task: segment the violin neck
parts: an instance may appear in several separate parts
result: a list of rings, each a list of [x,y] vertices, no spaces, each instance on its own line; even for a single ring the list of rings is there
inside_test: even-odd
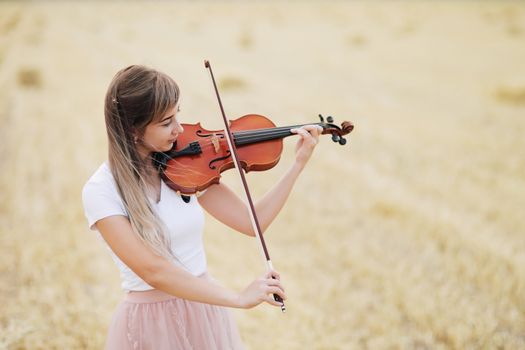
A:
[[[290,126],[250,130],[233,132],[234,140],[236,146],[246,145],[255,143],[284,138],[288,136],[295,135],[290,130],[295,128],[299,128],[305,125],[318,125],[322,126],[322,123],[311,123],[309,124],[303,124]]]

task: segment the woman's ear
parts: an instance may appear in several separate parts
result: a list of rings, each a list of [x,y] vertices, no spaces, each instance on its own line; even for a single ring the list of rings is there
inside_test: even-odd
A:
[[[140,137],[138,130],[134,128],[133,129],[132,127],[131,132],[133,136],[133,141],[136,145],[137,144]]]

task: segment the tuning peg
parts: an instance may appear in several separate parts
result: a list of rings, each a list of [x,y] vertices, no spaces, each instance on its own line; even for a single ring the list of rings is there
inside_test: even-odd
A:
[[[324,119],[322,115],[320,113],[319,115],[320,121],[323,122],[324,122]]]
[[[332,141],[335,142],[340,142],[340,136],[338,134],[334,133],[332,135]]]
[[[347,141],[346,139],[341,137],[338,142],[339,142],[340,145],[345,145]]]
[[[327,118],[327,122],[329,123],[333,123],[333,121],[334,121],[332,116],[328,116]]]

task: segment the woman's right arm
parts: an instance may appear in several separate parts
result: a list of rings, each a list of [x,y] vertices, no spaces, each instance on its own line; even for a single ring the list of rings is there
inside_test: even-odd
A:
[[[277,306],[282,305],[273,299],[272,294],[277,294],[285,300],[284,290],[279,280],[279,275],[274,271],[268,273],[252,282],[245,290],[240,293],[232,291],[209,280],[196,277],[190,273],[170,262],[165,258],[157,255],[137,237],[132,230],[130,222],[126,217],[119,215],[107,217],[96,222],[96,227],[115,254],[133,271],[148,284],[154,288],[180,298],[210,304],[241,308],[250,308],[264,302]]]

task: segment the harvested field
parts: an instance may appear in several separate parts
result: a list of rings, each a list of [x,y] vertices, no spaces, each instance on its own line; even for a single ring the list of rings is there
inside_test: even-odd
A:
[[[101,349],[114,308],[122,297],[118,272],[102,244],[87,227],[80,196],[83,184],[106,157],[106,138],[102,107],[105,90],[116,71],[130,64],[146,64],[172,75],[182,88],[182,121],[217,129],[222,121],[203,59],[210,59],[220,86],[226,111],[232,120],[249,112],[267,115],[280,125],[316,122],[318,114],[333,115],[337,123],[351,119],[356,127],[343,148],[324,136],[281,213],[265,234],[275,267],[280,271],[289,296],[287,315],[269,306],[234,311],[247,349],[525,349],[525,57],[525,4],[517,1],[273,2],[0,2],[0,349]],[[239,291],[265,270],[255,241],[234,233],[208,216],[204,235],[210,272],[225,285]],[[269,171],[247,175],[255,197],[261,197],[293,162],[294,139],[289,138],[279,165]],[[239,191],[235,173],[224,173],[224,181]]]

